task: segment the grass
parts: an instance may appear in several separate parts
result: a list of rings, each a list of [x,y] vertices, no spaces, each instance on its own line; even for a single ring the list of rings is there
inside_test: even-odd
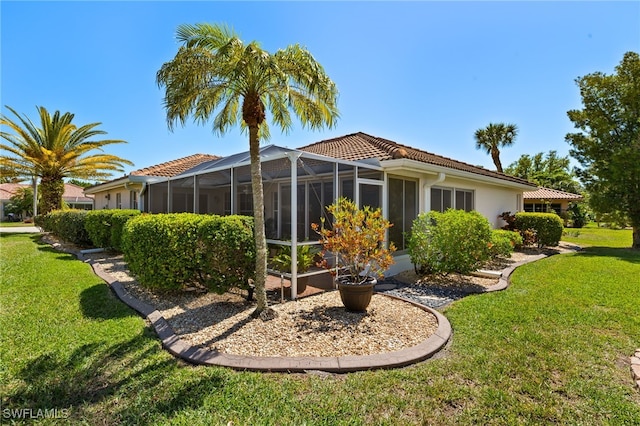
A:
[[[592,222],[581,228],[569,228],[565,229],[562,240],[582,246],[594,246],[617,247],[623,248],[632,246],[632,231],[628,229],[621,230],[601,227],[598,227],[596,223]]]
[[[3,409],[65,409],[68,419],[45,420],[41,423],[130,424],[259,424],[263,425],[314,424],[329,425],[400,424],[638,424],[640,420],[640,392],[633,387],[627,358],[640,346],[640,294],[636,280],[640,273],[640,252],[618,248],[592,248],[576,254],[558,255],[517,269],[511,287],[503,292],[466,297],[444,311],[454,327],[453,340],[445,352],[434,359],[405,369],[356,373],[338,376],[266,374],[238,372],[216,367],[197,367],[184,364],[166,353],[143,320],[117,300],[87,265],[38,242],[36,235],[1,235],[0,336],[0,392]]]
[[[14,222],[0,222],[0,227],[4,228],[15,227],[29,227],[36,226],[32,223]]]

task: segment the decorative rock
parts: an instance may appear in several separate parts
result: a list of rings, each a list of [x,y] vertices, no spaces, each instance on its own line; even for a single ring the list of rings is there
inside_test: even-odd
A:
[[[632,372],[634,380],[640,380],[640,365],[638,364],[632,364],[631,367]]]

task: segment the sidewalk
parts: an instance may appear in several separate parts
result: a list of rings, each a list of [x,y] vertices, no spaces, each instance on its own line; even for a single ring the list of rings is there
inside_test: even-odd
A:
[[[35,226],[11,226],[7,227],[0,227],[0,233],[39,233],[41,232],[40,228],[39,228]]]

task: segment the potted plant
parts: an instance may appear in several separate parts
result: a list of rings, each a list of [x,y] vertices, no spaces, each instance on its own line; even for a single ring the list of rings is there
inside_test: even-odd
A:
[[[385,247],[386,232],[392,225],[389,221],[383,218],[381,210],[366,206],[359,210],[354,202],[343,197],[325,209],[334,218],[331,228],[325,227],[324,218],[321,219],[321,225],[312,224],[313,229],[320,235],[320,242],[323,248],[321,265],[329,270],[336,278],[336,283],[340,293],[341,299],[347,310],[360,312],[365,311],[370,302],[374,287],[378,280],[393,262],[392,254],[396,249],[392,243]],[[335,257],[333,263],[328,262],[325,256],[328,252],[332,252]]]
[[[298,245],[296,250],[297,254],[297,270],[298,274],[304,273],[308,271],[310,267],[316,264],[314,259],[317,254],[317,250],[313,247],[309,245]],[[271,263],[274,269],[284,273],[291,273],[292,258],[291,256],[292,250],[291,246],[281,246],[278,254],[271,259]],[[301,293],[305,291],[309,277],[298,277],[297,282],[297,292]]]

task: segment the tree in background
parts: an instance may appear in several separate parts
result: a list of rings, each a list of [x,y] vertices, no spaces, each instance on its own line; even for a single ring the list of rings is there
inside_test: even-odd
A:
[[[475,134],[474,134],[476,142],[476,149],[484,149],[489,156],[490,154],[498,172],[502,173],[503,171],[502,164],[500,160],[500,148],[510,146],[514,143],[518,130],[516,124],[509,124],[499,123],[497,124],[491,123],[485,128],[476,130]]]
[[[72,123],[74,115],[69,112],[62,114],[57,110],[52,117],[44,107],[38,107],[41,128],[36,127],[29,118],[21,116],[11,108],[7,107],[19,119],[15,122],[4,115],[0,118],[0,124],[9,127],[15,133],[0,132],[0,136],[9,143],[0,144],[0,149],[9,153],[0,155],[0,168],[10,176],[33,179],[35,176],[41,179],[39,196],[42,213],[61,208],[64,189],[64,178],[97,179],[104,179],[111,176],[111,171],[123,171],[122,164],[133,165],[130,161],[117,156],[102,153],[92,154],[95,150],[102,151],[103,146],[126,142],[122,140],[92,140],[95,136],[107,133],[93,128],[102,123],[93,123],[78,127]]]
[[[527,154],[521,156],[517,161],[512,163],[505,169],[505,173],[514,176],[528,180],[540,186],[544,187],[577,194],[582,192],[580,185],[571,169],[569,156],[563,157],[559,157],[554,149],[545,154],[541,152],[531,156]]]
[[[93,183],[82,180],[76,179],[71,179],[67,180],[67,183],[71,184],[84,188],[95,185],[97,183]]]
[[[6,205],[4,210],[6,215],[11,213],[20,218],[23,214],[27,216],[33,216],[33,190],[29,187],[21,187],[17,189],[12,197],[10,197],[10,202]]]
[[[590,206],[597,213],[609,213],[618,212],[624,214],[630,222],[633,229],[632,247],[640,250],[640,56],[634,52],[627,52],[613,74],[609,75],[597,72],[578,78],[576,82],[580,89],[583,109],[567,111],[569,118],[580,132],[567,134],[565,139],[572,147],[570,154],[579,161],[583,168],[576,170],[590,195]]]
[[[255,285],[257,305],[254,315],[262,313],[267,307],[265,286],[267,257],[264,218],[264,202],[259,151],[261,139],[269,139],[269,129],[266,119],[267,110],[271,113],[272,119],[284,132],[292,127],[291,111],[300,119],[303,125],[315,129],[325,126],[332,127],[338,118],[337,101],[337,89],[322,67],[307,50],[297,45],[291,45],[272,54],[262,49],[256,40],[246,44],[231,30],[224,26],[207,24],[191,25],[180,25],[177,30],[177,40],[182,43],[174,59],[164,64],[157,74],[157,84],[166,88],[164,101],[170,130],[177,121],[184,125],[188,117],[192,115],[196,122],[203,124],[213,117],[213,131],[220,134],[239,124],[243,130],[248,130],[251,167],[256,247],[256,278]]]

